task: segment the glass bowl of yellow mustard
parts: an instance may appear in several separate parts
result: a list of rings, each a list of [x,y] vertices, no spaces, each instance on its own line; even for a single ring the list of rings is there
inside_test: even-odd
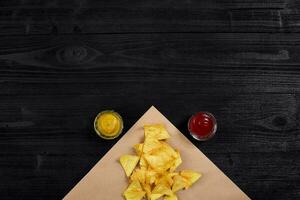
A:
[[[116,112],[112,110],[106,110],[101,112],[96,116],[96,117],[94,121],[94,128],[96,132],[101,138],[111,140],[109,139],[114,139],[118,137],[121,133],[123,129],[123,121],[121,116]]]

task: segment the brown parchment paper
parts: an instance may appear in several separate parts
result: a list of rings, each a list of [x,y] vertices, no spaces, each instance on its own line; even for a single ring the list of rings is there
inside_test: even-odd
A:
[[[154,107],[152,106],[131,128],[82,179],[64,198],[64,200],[123,200],[122,192],[128,187],[127,179],[123,170],[118,161],[120,156],[124,154],[134,154],[133,145],[142,141],[144,137],[143,132],[143,125],[160,123],[165,125],[171,136],[172,137],[166,141],[169,143],[175,148],[180,150],[183,162],[176,171],[184,169],[192,169],[202,173],[203,177],[190,188],[188,190],[184,190],[177,192],[178,198],[181,200],[195,200],[199,199],[204,200],[246,200],[251,199],[244,193],[196,147],[167,119]]]

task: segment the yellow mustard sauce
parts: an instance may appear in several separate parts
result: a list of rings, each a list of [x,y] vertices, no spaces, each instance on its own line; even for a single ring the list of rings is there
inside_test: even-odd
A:
[[[106,139],[113,139],[117,137],[121,132],[123,127],[123,122],[121,116],[117,113],[113,111],[104,111],[100,113],[99,114],[96,118],[95,123],[95,129],[99,136]]]

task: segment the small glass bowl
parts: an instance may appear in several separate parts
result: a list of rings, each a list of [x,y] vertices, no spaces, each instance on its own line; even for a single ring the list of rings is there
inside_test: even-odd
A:
[[[195,139],[199,141],[206,141],[212,138],[215,134],[217,130],[217,122],[214,116],[209,112],[203,111],[199,111],[201,112],[198,112],[193,115],[189,118],[188,125],[188,129],[191,136]],[[198,115],[206,115],[206,117],[212,120],[213,126],[213,127],[210,133],[209,133],[204,136],[199,136],[198,134],[194,133],[190,130],[190,124],[192,119]]]
[[[98,136],[99,136],[104,139],[109,140],[115,139],[116,138],[122,133],[123,129],[123,120],[121,116],[116,112],[112,110],[105,110],[101,112],[99,112],[94,121],[94,129]],[[107,136],[100,131],[97,127],[97,121],[99,117],[103,114],[105,114],[106,113],[110,113],[112,114],[120,120],[120,129],[117,133],[117,134],[110,137],[111,136]]]

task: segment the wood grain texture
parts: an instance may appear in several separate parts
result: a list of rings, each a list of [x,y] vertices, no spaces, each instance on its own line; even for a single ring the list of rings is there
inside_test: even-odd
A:
[[[18,1],[2,0],[0,4],[0,35],[7,35],[13,34],[26,35],[30,34],[69,33],[119,33],[126,32],[131,33],[142,32],[292,32],[299,32],[299,3],[294,0],[235,0],[183,1],[171,1],[167,0],[153,1],[102,1],[88,0],[66,1],[37,2],[28,0]]]
[[[93,133],[92,120],[100,110],[111,108],[117,110],[125,120],[125,131],[153,104],[187,136],[186,124],[189,116],[197,111],[204,110],[212,112],[218,120],[218,134],[210,142],[202,143],[194,142],[207,156],[253,199],[295,200],[300,197],[300,167],[299,162],[300,140],[299,131],[300,81],[300,69],[299,2],[295,0],[265,0],[155,1],[102,1],[90,0],[58,1],[0,0],[0,7],[0,189],[1,199],[61,199],[117,141],[103,141]]]
[[[194,143],[253,199],[296,199],[299,195],[299,152],[300,148],[299,131],[299,94],[300,90],[299,75],[299,34],[230,33],[202,34],[173,34],[132,34],[32,36],[5,36],[0,39],[0,114],[0,144],[1,148],[0,167],[1,181],[0,190],[5,199],[58,199],[63,197],[81,178],[112,146],[117,141],[103,141],[94,134],[91,123],[96,114],[103,109],[112,108],[120,112],[125,120],[126,131],[151,104],[155,105],[182,131],[187,135],[186,124],[189,116],[198,110],[207,110],[215,114],[219,127],[217,136],[207,143]]]

